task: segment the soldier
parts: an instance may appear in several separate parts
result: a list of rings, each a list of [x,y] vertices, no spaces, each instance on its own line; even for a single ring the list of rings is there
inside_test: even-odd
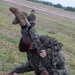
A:
[[[37,49],[33,47],[33,44],[30,37],[28,35],[24,35],[26,36],[23,36],[21,40],[19,46],[20,44],[19,48],[20,46],[19,50],[22,52],[26,52],[29,53],[28,59],[29,57],[29,59],[27,63],[22,65],[21,66],[16,68],[7,75],[11,75],[12,72],[12,74],[13,75],[13,73],[19,73],[17,74],[21,73],[33,71],[35,71],[37,75],[67,75],[66,72],[65,65],[65,61],[64,57],[60,54],[60,49],[61,51],[62,44],[55,39],[51,37],[47,36],[40,36],[40,40],[45,48],[46,54],[47,55],[43,58],[42,58],[37,54],[36,50]]]
[[[32,26],[33,28],[35,25],[36,21],[35,10],[31,10],[31,14],[30,15],[29,14],[27,18],[30,23]]]
[[[49,73],[49,75],[53,75],[53,74],[58,75],[66,75],[65,73],[66,71],[65,70],[64,63],[63,65],[64,61],[63,63],[64,60],[63,57],[59,54],[59,50],[61,49],[61,43],[58,43],[55,39],[54,41],[54,38],[52,42],[52,38],[49,37],[49,41],[47,43],[47,39],[46,41],[42,40],[40,39],[42,38],[38,38],[40,37],[36,35],[38,34],[34,34],[34,32],[30,27],[29,30],[30,33],[29,33],[32,40],[33,41],[33,45],[32,45],[30,45],[30,48],[37,49],[36,51],[38,52],[33,51],[32,54],[35,53],[34,55],[37,54],[35,55],[39,54],[38,56],[39,58],[35,57],[38,59],[36,61],[40,58],[40,59],[43,61],[35,62],[35,64],[37,63],[36,67],[34,68],[37,68],[40,73],[37,75],[40,75],[41,72],[41,75],[46,75],[47,74],[48,75],[48,71]],[[28,71],[29,70],[30,71],[27,66],[25,65],[22,66],[18,68],[17,68],[21,74],[21,70],[23,72],[25,72],[26,68],[26,66]],[[50,47],[49,48],[49,49],[42,50],[46,45],[46,48]],[[57,73],[57,70],[60,70],[61,74]],[[22,42],[24,42],[23,37],[21,41]],[[58,55],[60,55],[56,57],[56,55],[54,55],[54,53]],[[45,57],[44,59],[42,59],[40,57],[39,56],[40,55],[42,58]],[[56,63],[54,59],[55,59],[57,60],[56,61],[58,62]],[[60,58],[63,58],[60,61],[59,57]],[[42,65],[39,65],[39,62],[41,62],[40,63]],[[46,39],[44,37],[41,39]],[[29,67],[30,64],[27,63]],[[34,62],[31,62],[33,65]],[[45,42],[43,43],[41,44],[41,42]],[[33,48],[33,46],[34,45],[35,48]],[[51,43],[55,42],[54,43],[54,44]],[[25,50],[24,47],[23,49]],[[7,74],[10,75],[12,74]],[[33,37],[32,35],[33,33]],[[21,48],[20,50],[22,50]],[[56,58],[57,58],[59,59],[56,59]],[[34,61],[34,59],[32,60]],[[37,67],[39,66],[39,68]],[[43,47],[42,45],[43,44]],[[62,61],[62,60],[63,59],[63,61]]]

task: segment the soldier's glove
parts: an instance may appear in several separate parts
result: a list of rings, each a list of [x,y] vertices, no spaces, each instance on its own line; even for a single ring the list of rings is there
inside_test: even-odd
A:
[[[48,71],[44,70],[39,74],[42,75],[49,75]]]

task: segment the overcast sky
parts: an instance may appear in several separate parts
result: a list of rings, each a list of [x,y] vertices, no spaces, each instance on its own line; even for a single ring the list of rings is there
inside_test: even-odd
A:
[[[62,5],[63,6],[68,6],[75,7],[75,0],[41,0],[44,1],[48,1],[54,3],[52,4],[57,4],[58,3]]]

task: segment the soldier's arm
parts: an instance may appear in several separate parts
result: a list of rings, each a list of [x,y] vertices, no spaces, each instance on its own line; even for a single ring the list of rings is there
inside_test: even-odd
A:
[[[31,28],[29,29],[28,30],[29,34],[32,40],[33,44],[36,49],[38,54],[43,50],[44,50],[44,47],[41,42],[39,36],[35,30],[36,29]]]
[[[27,62],[27,63],[20,66],[14,69],[14,72],[19,74],[27,72],[33,71],[33,69],[30,64],[30,62]]]
[[[16,17],[15,18],[12,23],[13,24],[18,24],[19,23]]]
[[[16,74],[14,73],[19,74],[27,72],[33,71],[32,66],[31,68],[30,62],[27,62],[27,63],[20,66],[16,68],[15,68],[12,70],[7,74],[5,75],[13,75]]]

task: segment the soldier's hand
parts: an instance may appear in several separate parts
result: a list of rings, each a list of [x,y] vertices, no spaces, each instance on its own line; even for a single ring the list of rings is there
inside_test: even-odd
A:
[[[39,54],[42,58],[46,57],[47,54],[45,50],[41,50],[40,54]]]

